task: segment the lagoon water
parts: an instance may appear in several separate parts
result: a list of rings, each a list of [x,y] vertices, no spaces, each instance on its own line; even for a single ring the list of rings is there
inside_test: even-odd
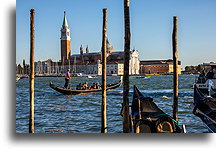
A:
[[[35,133],[100,133],[101,127],[101,102],[102,98],[101,93],[92,93],[83,95],[71,96],[63,95],[53,90],[49,86],[49,82],[52,81],[59,86],[64,86],[64,77],[35,77]],[[131,104],[133,93],[133,85],[136,85],[144,95],[154,98],[154,101],[163,111],[172,116],[172,75],[154,75],[148,79],[140,78],[133,76],[130,77],[130,102]],[[206,133],[208,130],[199,118],[192,114],[190,106],[193,101],[193,91],[192,86],[195,81],[195,75],[179,75],[179,124],[185,124],[188,133]],[[29,113],[29,79],[20,79],[16,84],[16,133],[28,133]],[[107,92],[107,133],[122,133],[122,117],[120,114],[123,95],[123,85],[115,90]],[[75,77],[71,79],[74,86],[81,82],[88,81],[90,85],[94,82],[101,82],[101,77],[97,77],[93,79],[89,79],[86,77]],[[118,81],[121,78],[117,76],[107,76],[107,84],[113,83]]]

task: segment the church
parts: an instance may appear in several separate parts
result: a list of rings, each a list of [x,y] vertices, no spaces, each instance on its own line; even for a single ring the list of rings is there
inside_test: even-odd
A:
[[[78,54],[72,54],[70,47],[71,42],[71,37],[70,30],[66,16],[66,12],[64,12],[63,25],[62,23],[61,30],[61,35],[60,39],[61,45],[61,58],[59,62],[54,62],[50,59],[46,61],[42,62],[35,63],[39,67],[36,67],[36,73],[37,72],[40,73],[54,74],[63,74],[66,72],[67,68],[70,68],[72,73],[77,73],[97,75],[102,75],[102,68],[101,57],[102,59],[101,51],[97,52],[90,52],[90,50],[88,46],[84,48],[81,44],[79,51],[81,52]],[[110,44],[108,40],[107,41],[107,74],[110,75],[123,75],[124,73],[124,51],[114,51],[114,47]],[[140,67],[139,54],[137,50],[133,49],[130,53],[129,70],[129,74],[132,75],[138,75]],[[40,70],[40,72],[37,71],[37,69],[41,69]],[[42,69],[47,69],[45,70],[41,70]]]
[[[71,38],[70,35],[70,31],[67,20],[66,16],[66,12],[64,12],[64,17],[62,26],[61,31],[61,64],[59,65],[64,65],[64,67],[70,67],[71,71],[74,73],[92,74],[101,75],[102,73],[102,65],[101,61],[102,59],[101,52],[90,52],[90,50],[88,46],[84,49],[84,48],[81,44],[80,49],[80,53],[78,54],[70,54],[72,53],[70,49],[70,42]],[[124,52],[122,51],[114,51],[114,47],[110,44],[108,40],[107,41],[107,74],[112,74],[123,75],[124,69],[123,71],[124,61]],[[139,74],[140,61],[139,60],[139,54],[137,50],[133,49],[130,53],[130,65],[129,72],[131,75],[135,75]]]

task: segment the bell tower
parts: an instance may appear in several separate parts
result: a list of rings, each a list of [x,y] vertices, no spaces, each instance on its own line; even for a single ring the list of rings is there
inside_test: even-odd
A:
[[[68,60],[70,56],[70,38],[71,40],[70,35],[70,30],[68,26],[68,23],[66,17],[66,13],[64,10],[64,17],[62,26],[61,31],[61,39],[60,37],[61,41],[61,61],[63,62],[64,60]]]

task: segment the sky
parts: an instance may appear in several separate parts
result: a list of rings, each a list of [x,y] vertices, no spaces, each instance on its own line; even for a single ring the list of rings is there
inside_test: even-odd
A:
[[[79,49],[82,44],[84,48],[88,45],[90,52],[99,52],[102,45],[102,27],[103,17],[102,8],[108,8],[108,25],[107,32],[109,41],[113,46],[116,51],[124,51],[124,13],[123,0],[42,0],[16,0],[16,63],[21,65],[24,58],[29,64],[30,38],[30,9],[35,9],[35,61],[51,59],[54,61],[60,61],[60,30],[63,22],[64,10],[66,13],[71,35],[71,53],[75,54],[79,53]],[[179,59],[182,63],[183,68],[187,65],[197,65],[206,62],[216,61],[216,0],[131,0],[130,5],[131,42],[131,49],[134,48],[139,51],[139,60],[146,60],[172,59],[172,42],[173,16],[178,16],[178,45]]]

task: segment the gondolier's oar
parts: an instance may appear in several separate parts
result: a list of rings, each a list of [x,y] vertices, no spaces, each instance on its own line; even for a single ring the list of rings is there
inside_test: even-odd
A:
[[[207,118],[207,119],[211,121],[215,124],[216,124],[216,121],[215,121],[208,116],[198,109],[196,109],[196,112],[202,115]]]
[[[194,113],[198,113],[202,115],[215,124],[216,124],[216,121],[215,121],[201,111],[197,108],[195,108],[197,107],[192,104],[191,107],[192,108]]]
[[[68,88],[72,89],[72,77],[70,77],[70,82],[69,86],[71,87]]]

